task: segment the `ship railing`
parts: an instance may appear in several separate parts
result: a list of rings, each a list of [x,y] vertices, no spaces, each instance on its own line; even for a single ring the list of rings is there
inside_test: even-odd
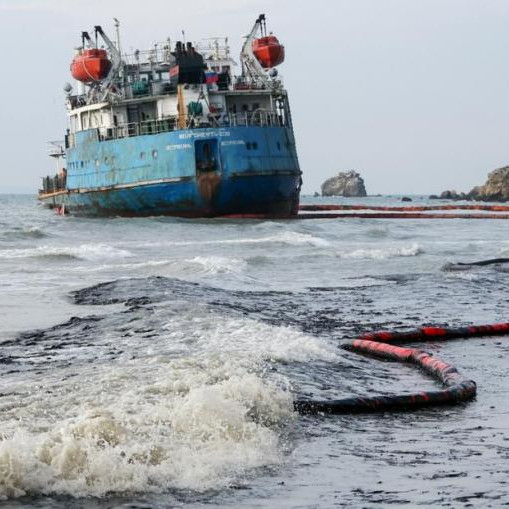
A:
[[[284,117],[277,112],[259,109],[254,111],[249,111],[237,113],[211,113],[205,117],[192,117],[188,116],[182,117],[178,115],[172,116],[157,120],[147,120],[139,122],[133,122],[116,126],[98,128],[99,140],[104,141],[138,136],[143,135],[153,135],[185,129],[243,127],[284,127],[289,125]]]
[[[142,81],[134,83],[129,83],[123,86],[122,91],[122,95],[123,99],[137,99],[145,97],[149,97],[175,94],[177,90],[176,86],[168,80],[162,80]]]
[[[227,115],[226,122],[228,124],[232,127],[245,126],[268,127],[284,127],[286,124],[284,117],[276,112],[267,110],[258,109],[252,112],[248,111],[239,113],[231,113]]]
[[[56,174],[54,177],[48,176],[42,178],[42,187],[39,191],[40,194],[49,194],[65,190],[66,188],[66,172],[59,173],[61,174]]]
[[[65,141],[51,141],[53,142],[49,142],[48,151],[48,155],[51,157],[57,158],[61,158],[65,157],[64,142]]]
[[[149,120],[138,122],[127,123],[116,126],[98,129],[100,142],[101,141],[131,137],[143,135],[160,134],[166,132],[174,131],[177,127],[178,120],[178,116],[174,116],[159,120]]]
[[[235,81],[233,85],[233,90],[237,91],[264,90],[268,89],[267,85],[262,82],[257,82],[250,80],[244,78],[238,77]]]

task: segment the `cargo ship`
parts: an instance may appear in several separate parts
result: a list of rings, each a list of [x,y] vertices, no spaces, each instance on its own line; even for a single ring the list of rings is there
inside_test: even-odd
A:
[[[267,32],[265,15],[260,15],[243,44],[240,55],[241,72],[235,73],[236,61],[231,57],[228,39],[212,39],[195,44],[181,40],[174,43],[168,39],[146,51],[137,50],[128,55],[121,50],[118,20],[115,20],[116,36],[113,40],[97,25],[92,34],[81,32],[81,47],[76,49],[70,68],[75,85],[68,84],[64,86],[69,124],[63,143],[53,142],[50,155],[56,159],[57,173],[44,178],[38,196],[41,202],[63,214],[87,216],[143,216],[164,215],[186,217],[209,217],[257,214],[278,217],[290,217],[297,214],[302,181],[297,154],[288,95],[277,68],[285,59],[285,49],[276,36]]]

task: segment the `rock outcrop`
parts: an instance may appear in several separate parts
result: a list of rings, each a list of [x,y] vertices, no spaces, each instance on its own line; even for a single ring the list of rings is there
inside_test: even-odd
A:
[[[459,193],[453,190],[444,191],[440,196],[432,195],[428,198],[433,199],[456,200],[496,201],[509,201],[509,165],[495,170],[488,174],[488,179],[484,185],[475,187],[468,193]]]
[[[339,172],[337,176],[328,179],[322,184],[321,189],[323,197],[324,196],[363,197],[367,195],[364,182],[359,173],[352,170],[345,172]]]
[[[472,200],[487,201],[509,201],[509,165],[495,170],[488,174],[488,178],[485,184],[481,186],[474,187],[468,195]]]
[[[453,190],[447,190],[443,192],[442,192],[438,199],[451,200],[468,200],[470,199],[469,195],[468,195],[464,193],[458,193],[457,191]]]

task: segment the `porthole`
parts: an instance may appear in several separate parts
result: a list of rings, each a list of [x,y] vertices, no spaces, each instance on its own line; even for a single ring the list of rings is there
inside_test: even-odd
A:
[[[117,157],[113,156],[111,158],[111,165],[115,165],[116,163],[116,158]]]
[[[282,151],[281,150],[281,144],[278,140],[277,145],[278,150]]]
[[[246,145],[247,150],[251,150],[252,146],[251,142],[247,142]]]
[[[84,163],[82,160],[80,163],[81,168],[83,168],[84,164]]]
[[[104,163],[107,164],[108,164],[108,156],[105,156],[104,159]]]
[[[100,166],[100,162],[99,159],[95,159],[95,166],[98,168]]]
[[[144,159],[145,157],[145,152],[141,152],[140,155],[140,159]]]
[[[158,152],[155,148],[152,152],[152,157],[155,159],[157,159],[158,155]]]
[[[257,142],[253,142],[252,146],[253,150],[257,150],[258,148],[258,144]]]

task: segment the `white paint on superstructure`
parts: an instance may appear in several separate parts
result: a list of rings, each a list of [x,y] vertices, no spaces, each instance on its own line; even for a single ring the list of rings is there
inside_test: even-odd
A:
[[[178,100],[176,95],[169,95],[157,100],[157,119],[163,119],[169,117],[173,117],[178,115]]]

